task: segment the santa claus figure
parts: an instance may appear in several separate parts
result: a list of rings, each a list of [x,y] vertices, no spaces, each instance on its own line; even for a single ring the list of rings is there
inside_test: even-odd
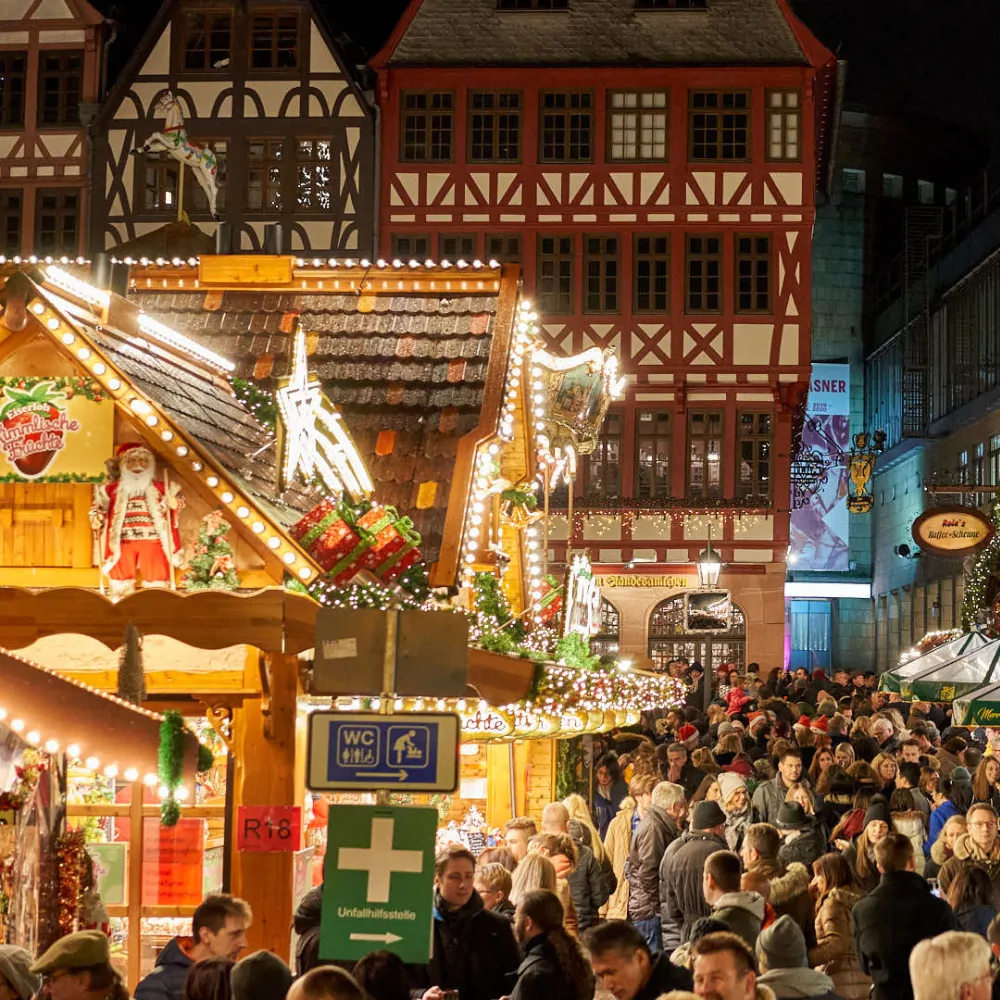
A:
[[[182,550],[177,524],[178,515],[183,506],[183,499],[176,484],[166,488],[163,481],[155,479],[155,459],[147,447],[137,441],[120,445],[116,451],[118,478],[96,488],[94,506],[91,511],[91,521],[100,538],[101,570],[108,576],[112,596],[121,596],[135,590],[140,580],[144,587],[166,587],[170,585],[171,567],[182,564]]]

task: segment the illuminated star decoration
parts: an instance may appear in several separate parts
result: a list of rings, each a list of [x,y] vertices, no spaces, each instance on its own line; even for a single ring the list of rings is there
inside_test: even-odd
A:
[[[318,380],[308,372],[305,334],[300,325],[295,332],[292,369],[289,377],[280,380],[276,398],[280,418],[278,422],[278,447],[281,488],[288,489],[297,471],[307,482],[315,476],[329,494],[336,495],[346,492],[355,501],[372,496],[374,487],[363,460],[343,422],[342,416],[325,395]]]

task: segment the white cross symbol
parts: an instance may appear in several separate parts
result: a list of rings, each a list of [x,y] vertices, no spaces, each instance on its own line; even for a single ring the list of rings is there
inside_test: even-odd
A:
[[[372,818],[370,847],[366,848],[339,848],[337,865],[339,870],[359,870],[368,872],[367,901],[371,903],[389,903],[391,876],[393,872],[420,873],[423,869],[423,852],[418,850],[394,850],[393,846],[394,818]]]

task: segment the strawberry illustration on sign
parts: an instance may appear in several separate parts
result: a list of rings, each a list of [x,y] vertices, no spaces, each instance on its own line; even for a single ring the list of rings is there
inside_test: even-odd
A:
[[[39,381],[28,389],[5,384],[2,389],[4,401],[0,409],[0,450],[9,462],[27,479],[34,479],[43,475],[59,452],[65,447],[65,433],[80,431],[80,422],[69,417],[66,412],[67,396],[65,390],[57,389],[55,381]]]

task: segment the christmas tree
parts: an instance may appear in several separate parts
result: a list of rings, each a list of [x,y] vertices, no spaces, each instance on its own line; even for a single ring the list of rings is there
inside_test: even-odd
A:
[[[146,695],[146,689],[140,637],[133,623],[129,622],[126,628],[123,645],[120,654],[118,676],[118,697],[137,705],[142,705]]]
[[[230,526],[220,509],[205,515],[183,582],[188,590],[214,589],[223,590],[236,590],[240,585],[236,571],[232,548],[227,538]]]

